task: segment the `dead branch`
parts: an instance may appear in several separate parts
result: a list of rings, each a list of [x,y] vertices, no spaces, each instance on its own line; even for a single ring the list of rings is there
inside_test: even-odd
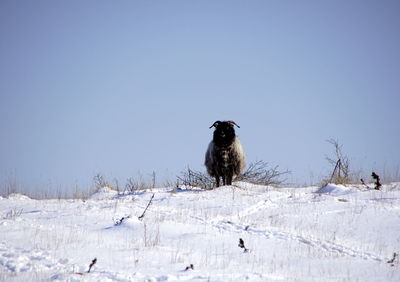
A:
[[[387,263],[393,264],[395,261],[398,255],[397,253],[393,253],[393,255],[392,260],[391,258],[388,262],[387,260]]]
[[[368,189],[370,189],[370,187],[365,183],[364,179],[361,178],[360,180],[363,185]]]
[[[380,182],[380,178],[379,175],[378,175],[374,172],[373,171],[371,176],[375,181],[375,188],[373,189],[377,190],[381,190],[380,189],[382,185]]]
[[[151,198],[146,207],[141,216],[138,217],[139,220],[142,220],[144,217],[147,210],[151,204],[153,199],[155,195],[154,192]]]
[[[89,266],[89,268],[87,272],[87,273],[91,273],[90,272],[92,268],[96,263],[97,262],[97,258],[94,258]]]

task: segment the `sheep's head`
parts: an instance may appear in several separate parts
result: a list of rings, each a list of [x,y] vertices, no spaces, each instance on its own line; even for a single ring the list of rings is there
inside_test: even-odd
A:
[[[213,140],[217,146],[221,146],[222,147],[231,145],[234,141],[236,135],[235,134],[234,125],[236,125],[239,129],[240,127],[233,121],[217,121],[209,128],[215,127],[215,130],[213,136]]]

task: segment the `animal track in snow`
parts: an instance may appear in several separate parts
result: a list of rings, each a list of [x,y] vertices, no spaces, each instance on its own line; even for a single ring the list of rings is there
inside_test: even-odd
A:
[[[212,224],[214,228],[222,229],[226,231],[233,231],[239,233],[248,232],[246,233],[264,236],[268,238],[275,238],[281,240],[290,241],[294,241],[311,246],[315,248],[330,252],[336,253],[353,257],[357,257],[361,259],[367,259],[376,261],[381,262],[387,259],[371,253],[364,252],[339,244],[319,239],[309,238],[284,231],[255,229],[246,225],[235,223],[231,221],[219,221],[218,223]]]

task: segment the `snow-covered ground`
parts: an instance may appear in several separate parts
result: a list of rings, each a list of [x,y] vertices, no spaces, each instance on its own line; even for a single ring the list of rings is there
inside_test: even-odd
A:
[[[400,281],[400,265],[398,257],[390,264],[394,252],[400,253],[400,183],[385,185],[381,191],[369,190],[362,187],[330,185],[319,191],[317,187],[297,188],[280,188],[256,186],[244,183],[237,183],[237,187],[224,187],[207,191],[192,189],[173,191],[169,189],[155,189],[134,194],[121,194],[104,187],[86,200],[35,200],[19,194],[13,194],[5,198],[0,198],[0,281],[173,281],[177,280],[198,281]],[[142,220],[137,219],[145,209],[154,192],[154,198]],[[238,246],[241,237],[248,252]],[[97,261],[88,273],[89,266],[95,257]]]

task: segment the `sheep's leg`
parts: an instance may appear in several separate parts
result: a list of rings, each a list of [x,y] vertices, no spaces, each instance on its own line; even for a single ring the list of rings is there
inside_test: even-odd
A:
[[[214,177],[216,178],[216,187],[219,187],[220,185],[220,177],[218,176]]]
[[[227,181],[226,185],[232,185],[232,175],[228,175],[227,178],[227,180],[226,183]]]
[[[222,177],[223,181],[223,185],[227,185],[226,177],[224,174]]]

